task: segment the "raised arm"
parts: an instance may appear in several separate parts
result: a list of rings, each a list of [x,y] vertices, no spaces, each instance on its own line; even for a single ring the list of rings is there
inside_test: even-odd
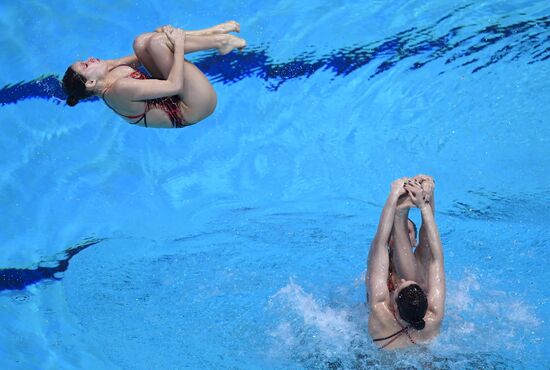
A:
[[[444,313],[445,291],[445,283],[444,262],[442,246],[431,205],[425,201],[426,194],[423,189],[418,187],[407,185],[406,188],[414,203],[418,206],[421,211],[422,221],[422,226],[425,230],[426,244],[423,251],[424,255],[422,257],[424,267],[427,268],[427,275],[428,289],[427,293],[428,303],[428,310],[432,312],[436,317],[441,319]]]
[[[429,202],[432,212],[435,218],[435,192],[434,194],[435,187],[435,183],[432,177],[425,175],[420,174],[414,177],[421,183],[422,188],[426,194],[427,198],[427,204]],[[426,230],[423,222],[419,231],[419,245],[420,249],[419,252],[422,253],[422,249],[427,248],[428,240]]]
[[[428,310],[432,311],[436,316],[442,318],[444,313],[445,291],[446,289],[445,284],[444,261],[442,246],[439,233],[435,221],[433,212],[429,203],[421,210],[423,227],[425,227],[427,240],[431,259],[430,257],[428,264]]]
[[[372,242],[368,258],[368,263],[366,280],[367,290],[369,294],[369,304],[371,308],[380,303],[390,301],[389,293],[387,283],[389,267],[389,255],[387,247],[393,226],[393,222],[397,204],[399,197],[405,193],[404,185],[407,180],[405,177],[394,181],[391,185],[391,191],[383,208],[376,234]]]

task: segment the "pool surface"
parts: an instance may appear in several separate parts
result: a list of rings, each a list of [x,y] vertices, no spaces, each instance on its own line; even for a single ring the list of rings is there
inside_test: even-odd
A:
[[[0,369],[549,369],[550,304],[548,291],[550,171],[550,4],[546,1],[353,2],[349,1],[263,2],[135,1],[80,3],[59,0],[50,5],[38,1],[1,3],[0,102],[0,208]],[[58,79],[72,61],[93,56],[106,59],[130,54],[133,37],[167,23],[194,30],[232,19],[238,20],[249,48],[222,57],[208,51],[188,56],[212,81],[220,100],[215,113],[201,123],[181,130],[143,129],[126,124],[97,99],[66,107]],[[368,335],[364,280],[367,254],[392,179],[427,172],[436,179],[436,217],[444,247],[447,282],[446,314],[441,334],[427,347],[389,352],[378,351]]]

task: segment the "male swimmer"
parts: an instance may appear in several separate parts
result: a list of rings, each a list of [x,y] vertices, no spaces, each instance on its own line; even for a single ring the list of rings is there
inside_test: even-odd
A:
[[[445,280],[442,245],[434,217],[434,208],[435,202],[434,193],[435,183],[431,177],[424,175],[418,175],[410,179],[404,177],[391,183],[391,190],[382,212],[377,231],[369,252],[366,281],[368,302],[370,310],[369,321],[369,331],[374,341],[383,349],[396,349],[429,342],[433,338],[438,335],[444,314],[445,292]],[[408,218],[409,209],[415,207],[420,210],[422,218],[418,245],[416,245],[416,232],[414,224]]]

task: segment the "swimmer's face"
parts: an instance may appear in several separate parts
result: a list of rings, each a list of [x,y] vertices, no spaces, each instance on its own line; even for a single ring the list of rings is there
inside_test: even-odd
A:
[[[108,71],[108,66],[106,62],[97,58],[91,57],[87,59],[88,60],[75,62],[72,66],[75,72],[81,75],[88,81],[95,81],[99,80],[103,78],[107,75]]]

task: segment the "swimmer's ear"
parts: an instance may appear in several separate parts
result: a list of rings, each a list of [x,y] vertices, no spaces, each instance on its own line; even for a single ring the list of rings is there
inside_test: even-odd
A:
[[[87,80],[85,84],[87,89],[90,90],[94,88],[96,86],[97,82],[96,80]]]

